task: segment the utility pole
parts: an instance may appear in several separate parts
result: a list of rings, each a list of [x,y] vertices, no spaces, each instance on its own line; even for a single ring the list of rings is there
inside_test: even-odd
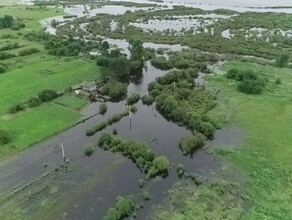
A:
[[[63,159],[66,172],[67,174],[67,163],[65,155],[63,142],[61,142],[61,146]]]

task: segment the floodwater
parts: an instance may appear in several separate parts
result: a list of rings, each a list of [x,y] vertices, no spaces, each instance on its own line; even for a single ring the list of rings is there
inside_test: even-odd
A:
[[[137,211],[137,217],[141,219],[157,204],[163,200],[165,192],[173,186],[179,179],[176,173],[176,163],[182,163],[189,171],[201,174],[205,178],[212,178],[221,166],[221,161],[203,151],[199,151],[192,156],[184,156],[178,146],[180,138],[190,132],[186,129],[164,119],[156,110],[154,106],[145,106],[140,102],[136,104],[138,111],[130,118],[126,117],[116,124],[111,126],[91,137],[85,136],[85,131],[100,121],[125,109],[125,102],[113,103],[107,103],[108,111],[104,116],[98,115],[72,128],[29,149],[0,165],[0,195],[18,191],[5,201],[3,208],[12,201],[16,202],[25,200],[30,193],[36,194],[30,201],[19,205],[30,215],[35,218],[40,216],[41,204],[46,200],[54,201],[57,206],[41,218],[48,219],[58,218],[73,219],[94,219],[98,216],[103,216],[119,195],[134,195],[139,202],[143,202],[141,191],[137,181],[146,177],[131,161],[118,154],[106,152],[97,147],[93,156],[88,158],[83,156],[83,146],[88,143],[95,145],[101,133],[106,132],[112,132],[113,128],[117,129],[118,134],[125,138],[144,142],[158,155],[165,155],[174,166],[169,171],[169,176],[164,179],[154,179],[149,181],[145,187],[153,195],[153,199],[144,203],[144,207],[141,211]],[[166,72],[156,69],[147,61],[147,68],[144,69],[143,76],[139,81],[129,84],[128,91],[138,93],[142,95],[147,94],[147,85],[157,77],[165,74]],[[99,103],[94,103],[87,106],[82,112],[85,118],[99,112]],[[69,161],[67,174],[64,168],[60,168],[63,163],[60,143],[64,143],[65,154]],[[35,193],[36,189],[46,186],[50,186],[39,193]],[[54,171],[55,167],[59,167],[59,172]],[[41,178],[45,172],[50,172],[45,176]],[[57,191],[54,195],[51,191]],[[2,210],[0,205],[0,214]]]

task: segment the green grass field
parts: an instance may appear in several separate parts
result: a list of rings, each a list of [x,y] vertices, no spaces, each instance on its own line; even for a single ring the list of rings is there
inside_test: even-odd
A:
[[[40,91],[45,89],[62,90],[80,82],[94,80],[99,77],[99,67],[93,62],[88,60],[76,58],[59,58],[48,55],[42,44],[38,42],[32,42],[23,38],[23,34],[33,30],[41,30],[41,26],[39,20],[49,17],[63,14],[62,9],[51,8],[41,9],[39,7],[27,6],[8,6],[0,8],[0,17],[6,15],[12,15],[25,20],[26,28],[16,31],[5,29],[0,30],[0,36],[4,34],[12,34],[16,38],[0,39],[1,47],[10,43],[17,43],[24,47],[6,51],[5,52],[18,55],[19,51],[28,48],[38,48],[40,52],[26,56],[13,58],[1,61],[7,66],[7,71],[0,75],[0,128],[7,130],[12,134],[13,140],[10,144],[0,147],[0,158],[4,158],[30,145],[69,127],[75,123],[81,116],[79,110],[88,102],[84,99],[77,98],[73,95],[65,95],[57,99],[50,103],[43,104],[39,107],[26,110],[13,115],[8,114],[9,108],[13,105],[27,101],[30,97],[36,97]]]
[[[292,213],[292,165],[291,161],[292,155],[292,150],[291,146],[292,138],[292,84],[291,69],[282,69],[269,66],[262,66],[250,63],[228,62],[224,65],[222,73],[233,67],[240,69],[253,69],[269,79],[268,85],[264,93],[260,95],[246,95],[237,91],[234,83],[223,75],[210,76],[207,83],[209,88],[221,89],[218,98],[218,105],[215,110],[219,114],[225,114],[229,124],[235,124],[243,129],[245,137],[245,141],[231,149],[214,149],[214,151],[243,171],[244,175],[238,199],[230,201],[234,194],[226,196],[227,191],[222,195],[220,190],[215,190],[211,188],[191,191],[184,197],[183,201],[186,205],[176,207],[176,199],[171,203],[172,195],[183,194],[183,191],[179,191],[175,189],[170,194],[169,200],[163,209],[157,212],[157,219],[239,219],[254,220],[269,219],[277,219],[282,220],[287,219],[291,219]],[[275,78],[276,72],[283,82],[279,85],[275,85]],[[246,204],[242,205],[242,197]],[[201,194],[197,199],[198,193]],[[224,217],[221,213],[225,213]]]
[[[18,18],[23,19],[26,26],[22,31],[38,31],[42,29],[41,25],[40,24],[40,20],[47,18],[64,14],[62,9],[58,8],[55,8],[47,7],[44,9],[38,7],[30,6],[8,6],[0,8],[0,17],[2,17],[5,15],[11,15]],[[0,30],[0,35],[11,33],[9,34],[17,33],[17,31],[12,31],[9,29],[2,29],[4,30]],[[0,6],[2,2],[3,1],[1,1]]]

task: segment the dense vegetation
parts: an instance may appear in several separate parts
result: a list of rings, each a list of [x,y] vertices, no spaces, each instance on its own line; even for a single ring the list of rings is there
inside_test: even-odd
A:
[[[150,96],[154,97],[156,102],[156,109],[165,117],[181,125],[183,125],[195,132],[200,132],[208,138],[212,139],[215,129],[218,125],[216,120],[207,113],[213,109],[216,103],[215,102],[216,97],[213,93],[201,87],[195,87],[194,79],[197,75],[196,69],[188,69],[179,71],[175,70],[166,74],[162,77],[158,77],[154,82],[149,84],[148,88]]]
[[[168,160],[165,156],[157,156],[143,143],[133,141],[129,141],[118,136],[111,134],[103,134],[99,140],[98,145],[105,150],[113,152],[120,152],[126,157],[130,158],[137,166],[141,171],[148,173],[148,177],[154,177],[158,175],[162,175],[167,173],[169,168],[170,164]]]

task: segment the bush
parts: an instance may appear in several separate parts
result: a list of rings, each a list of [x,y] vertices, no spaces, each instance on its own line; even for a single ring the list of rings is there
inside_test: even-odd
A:
[[[136,93],[134,93],[130,95],[127,99],[127,103],[128,105],[132,105],[136,103],[140,100],[140,95]]]
[[[239,83],[237,87],[238,91],[248,94],[261,94],[263,90],[263,83],[258,80],[248,79],[245,80]]]
[[[88,157],[92,155],[94,153],[94,149],[93,145],[89,144],[86,144],[84,147],[84,155]]]
[[[54,90],[44,90],[42,91],[38,94],[39,98],[42,102],[47,102],[52,100],[56,98],[57,96],[58,98],[57,92]]]
[[[144,200],[147,201],[151,199],[151,196],[148,192],[144,191],[143,191],[142,195]]]
[[[35,97],[32,97],[28,100],[27,105],[28,103],[28,107],[33,108],[38,106],[41,105],[41,100],[39,98]]]
[[[30,55],[31,54],[40,52],[40,50],[36,48],[28,48],[30,49],[26,49],[19,51],[19,56],[23,56]]]
[[[6,71],[6,67],[5,67],[2,65],[0,65],[0,74],[3,73],[7,72]]]
[[[199,133],[198,132],[195,136],[193,135],[189,135],[185,137],[182,138],[179,143],[179,147],[180,147],[184,154],[191,154],[195,151],[203,147],[204,146],[204,142],[206,138],[203,134]]]
[[[149,173],[151,177],[152,176],[156,176],[158,175],[167,173],[168,169],[170,165],[170,163],[168,159],[164,156],[160,156],[156,157],[153,161],[152,166]]]
[[[0,129],[0,145],[8,144],[8,143],[12,141],[12,137],[10,133],[8,131]]]
[[[103,219],[104,220],[119,220],[130,215],[134,210],[135,204],[134,199],[132,196],[128,196],[124,197],[119,196],[117,199],[115,204],[114,207],[109,209]]]
[[[146,105],[150,106],[151,105],[152,105],[155,100],[152,96],[148,95],[150,96],[144,95],[143,95],[141,99],[143,104]]]
[[[200,125],[199,132],[200,132],[204,135],[209,139],[211,139],[215,136],[214,135],[216,129],[211,123],[207,122],[201,122]]]
[[[103,115],[106,113],[107,109],[107,105],[105,103],[101,103],[99,108],[99,112],[102,116]]]
[[[281,84],[281,80],[278,76],[275,81],[276,84]]]
[[[9,113],[14,114],[20,111],[24,111],[26,106],[24,105],[26,104],[18,104],[11,106],[9,109]]]
[[[182,177],[185,172],[185,168],[184,165],[179,163],[177,166],[177,172],[180,177]]]

